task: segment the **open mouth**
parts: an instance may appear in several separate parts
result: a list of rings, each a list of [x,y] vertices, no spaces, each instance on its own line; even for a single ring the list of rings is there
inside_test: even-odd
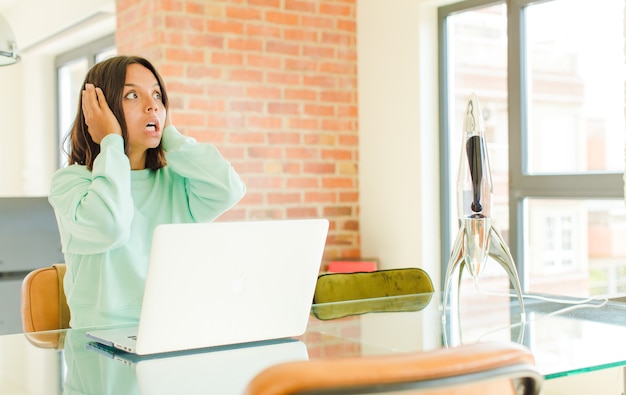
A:
[[[157,124],[154,122],[148,122],[145,127],[145,131],[150,132],[156,132],[158,129]]]

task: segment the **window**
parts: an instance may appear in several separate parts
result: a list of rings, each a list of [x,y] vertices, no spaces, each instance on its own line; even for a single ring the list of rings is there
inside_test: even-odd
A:
[[[493,182],[493,222],[511,249],[524,290],[582,296],[626,292],[625,210],[622,179],[624,169],[625,125],[624,0],[597,1],[592,0],[508,1],[469,0],[439,8],[440,56],[441,161],[442,226],[442,273],[447,266],[447,258],[458,229],[455,186],[462,133],[463,116],[470,93],[477,93],[483,111]],[[503,271],[490,269],[486,276],[506,276]]]
[[[110,35],[101,39],[68,52],[60,55],[56,59],[55,64],[57,72],[57,78],[58,126],[57,124],[59,148],[58,163],[60,167],[66,165],[67,161],[66,157],[67,147],[66,137],[70,130],[76,114],[80,89],[88,70],[96,63],[116,55],[114,35]]]

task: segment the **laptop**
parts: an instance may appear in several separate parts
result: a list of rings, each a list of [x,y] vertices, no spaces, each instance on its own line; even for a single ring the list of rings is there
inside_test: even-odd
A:
[[[138,325],[90,331],[86,332],[87,337],[104,345],[140,355],[144,355],[293,337],[302,335],[307,327],[313,296],[324,250],[329,223],[325,218],[257,221],[174,224],[159,225],[154,232],[140,318]]]
[[[152,395],[182,393],[187,395],[199,394],[241,395],[249,382],[265,368],[283,362],[308,360],[308,350],[303,342],[293,339],[282,339],[248,344],[216,347],[205,351],[192,350],[186,352],[168,353],[166,357],[140,356],[110,349],[91,343],[86,344],[87,349],[97,352],[106,358],[101,363],[106,364],[108,360],[112,361],[104,369],[102,364],[100,370],[117,379],[116,388],[118,392],[128,388],[137,388],[139,394]],[[108,382],[99,375],[99,381]],[[89,384],[97,387],[98,383]],[[132,369],[130,373],[125,371]]]

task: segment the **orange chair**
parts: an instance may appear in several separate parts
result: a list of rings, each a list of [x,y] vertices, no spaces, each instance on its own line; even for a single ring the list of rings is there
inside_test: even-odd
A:
[[[451,348],[444,348],[425,352],[340,358],[332,358],[287,362],[272,366],[258,373],[247,386],[244,395],[365,394],[378,394],[391,392],[395,394],[462,395],[478,394],[489,395],[539,394],[543,378],[534,367],[534,357],[528,349],[516,343],[502,342],[485,342]]]
[[[21,291],[21,310],[22,324],[24,332],[36,332],[69,328],[70,312],[67,304],[63,285],[63,281],[66,269],[66,264],[55,264],[49,267],[37,269],[29,273],[23,280]]]

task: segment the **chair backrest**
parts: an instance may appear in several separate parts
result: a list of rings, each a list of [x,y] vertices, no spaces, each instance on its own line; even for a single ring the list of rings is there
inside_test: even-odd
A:
[[[424,352],[340,358],[332,358],[287,362],[269,367],[257,374],[247,386],[244,395],[373,394],[387,393],[391,391],[395,394],[445,394],[466,395],[478,393],[482,395],[539,394],[543,378],[534,367],[534,358],[528,349],[516,343],[502,342],[486,342]]]
[[[21,308],[22,324],[24,332],[34,332],[69,328],[70,315],[63,287],[63,281],[66,269],[65,264],[55,264],[49,267],[37,269],[29,273],[23,280],[21,292]]]

